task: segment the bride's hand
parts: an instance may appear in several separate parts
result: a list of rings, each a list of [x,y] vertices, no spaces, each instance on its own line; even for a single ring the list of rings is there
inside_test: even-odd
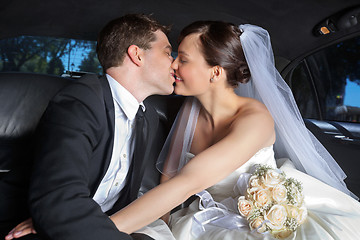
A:
[[[26,235],[31,234],[31,233],[36,234],[36,232],[33,226],[33,223],[31,218],[29,218],[16,226],[15,228],[11,230],[7,236],[6,235],[5,240],[11,240],[9,239],[19,238]]]

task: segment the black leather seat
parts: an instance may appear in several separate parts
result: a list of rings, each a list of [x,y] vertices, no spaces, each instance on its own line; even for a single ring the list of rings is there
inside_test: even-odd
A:
[[[154,95],[156,96],[151,96],[145,100],[145,102],[152,105],[155,109],[159,115],[159,127],[157,133],[157,141],[153,143],[154,150],[159,154],[164,144],[172,125],[181,106],[184,100],[184,97],[175,95],[167,96],[162,96]],[[154,187],[159,184],[161,174],[156,168],[156,162],[148,162],[144,173],[144,177],[139,191],[139,195],[143,194]]]
[[[0,178],[0,187],[1,191],[0,206],[0,225],[2,231],[6,231],[6,228],[11,227],[28,217],[27,204],[27,191],[31,169],[32,161],[32,152],[33,134],[41,117],[47,106],[49,101],[60,89],[72,80],[59,77],[46,75],[21,73],[0,73]]]

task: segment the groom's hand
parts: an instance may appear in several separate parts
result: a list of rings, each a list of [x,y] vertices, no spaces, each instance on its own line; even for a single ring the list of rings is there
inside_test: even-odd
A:
[[[7,236],[6,235],[5,240],[11,240],[9,239],[19,238],[26,235],[31,234],[31,233],[36,234],[36,232],[33,226],[33,223],[31,218],[29,218],[16,226],[15,228],[11,230]]]

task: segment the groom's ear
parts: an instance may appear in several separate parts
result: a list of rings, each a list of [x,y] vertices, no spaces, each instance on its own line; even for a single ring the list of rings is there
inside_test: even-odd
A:
[[[128,47],[127,53],[129,57],[134,64],[138,66],[141,66],[143,63],[143,50],[139,47],[136,45],[132,45]]]

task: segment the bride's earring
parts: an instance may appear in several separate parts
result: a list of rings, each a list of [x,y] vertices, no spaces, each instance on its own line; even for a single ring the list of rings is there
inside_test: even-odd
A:
[[[214,79],[212,78],[210,78],[210,82],[214,82]]]

